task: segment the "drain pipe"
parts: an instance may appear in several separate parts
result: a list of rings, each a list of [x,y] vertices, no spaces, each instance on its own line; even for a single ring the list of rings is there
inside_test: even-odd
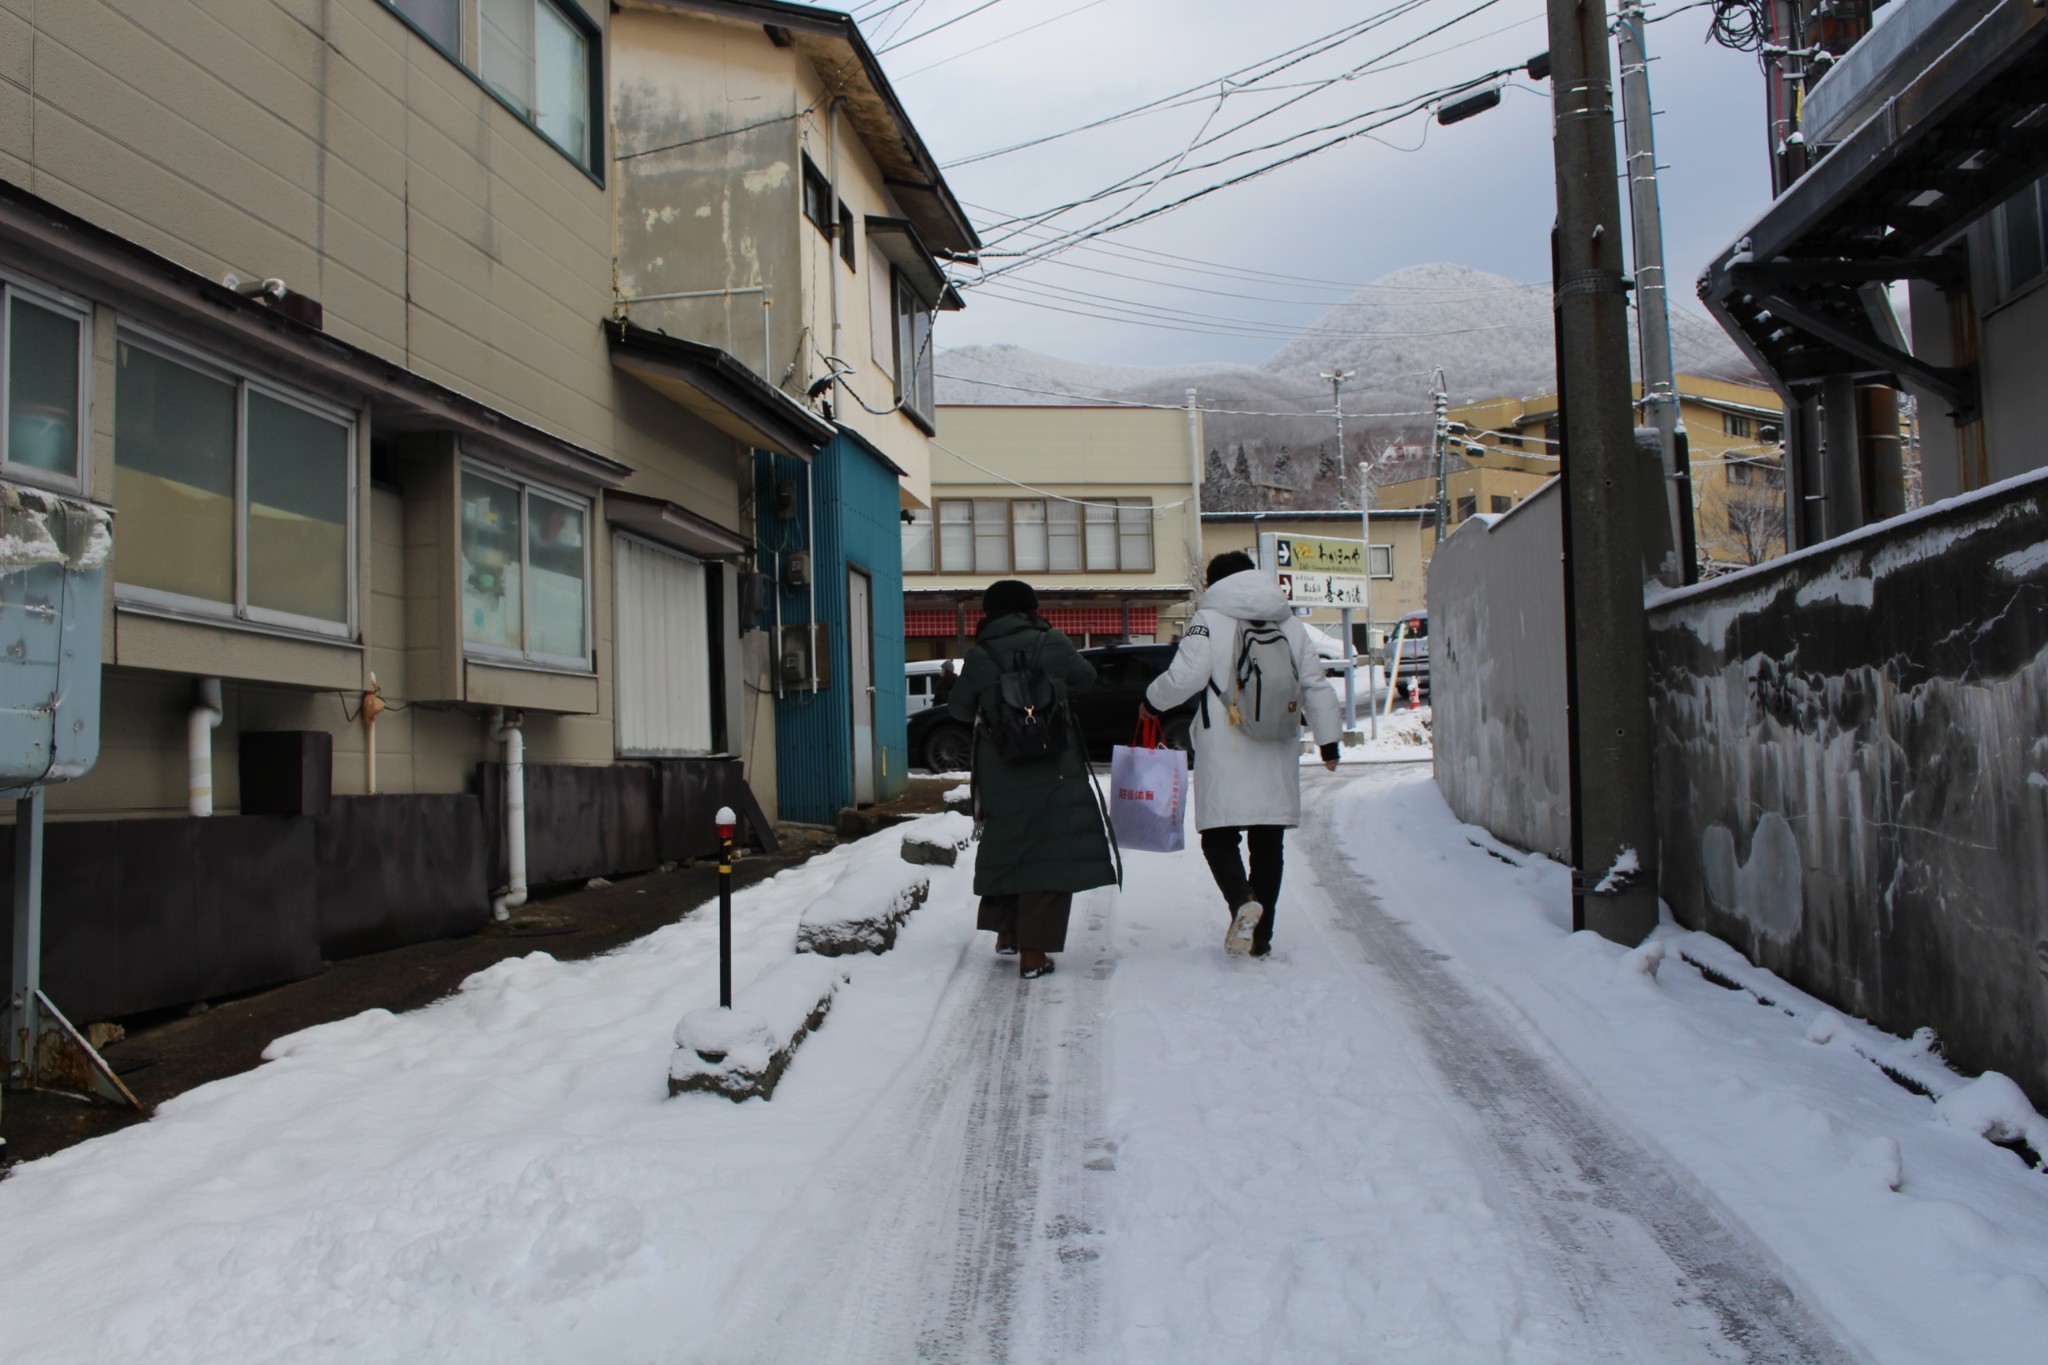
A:
[[[213,813],[212,733],[223,719],[222,684],[218,678],[205,678],[198,681],[196,701],[188,716],[188,813],[194,817],[211,817]]]
[[[504,744],[505,780],[505,839],[509,882],[507,890],[493,899],[493,917],[499,921],[508,920],[510,911],[525,905],[528,896],[523,758],[522,716],[520,712],[497,709],[491,713],[491,740]]]

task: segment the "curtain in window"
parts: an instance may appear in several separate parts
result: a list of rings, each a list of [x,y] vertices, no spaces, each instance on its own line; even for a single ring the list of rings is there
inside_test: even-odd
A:
[[[1008,502],[1000,500],[977,500],[974,504],[974,568],[977,573],[1001,574],[1010,571]]]
[[[1085,508],[1086,544],[1086,568],[1090,571],[1115,571],[1117,567],[1117,509],[1110,506],[1091,504]]]
[[[1019,500],[1011,502],[1012,530],[1016,571],[1020,573],[1044,572],[1048,568],[1047,505],[1044,501]]]
[[[1047,506],[1048,540],[1048,568],[1054,572],[1076,572],[1082,570],[1082,509],[1078,504],[1066,502],[1048,502]]]
[[[466,642],[515,651],[524,648],[522,570],[523,532],[519,489],[465,470],[462,477],[461,537],[463,634]]]
[[[939,568],[947,572],[971,572],[974,567],[974,533],[972,504],[964,500],[944,500],[939,503]]]
[[[1120,568],[1126,572],[1150,572],[1153,567],[1152,511],[1149,501],[1123,499],[1118,514]]]

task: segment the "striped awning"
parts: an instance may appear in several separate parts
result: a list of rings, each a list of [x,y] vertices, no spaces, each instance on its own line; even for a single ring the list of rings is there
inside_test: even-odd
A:
[[[1081,606],[1042,605],[1040,613],[1051,625],[1069,635],[1155,635],[1158,625],[1158,607],[1105,604]],[[961,614],[950,608],[907,607],[905,611],[905,635],[909,638],[952,637],[963,631],[971,637],[983,617],[979,608],[968,608]]]

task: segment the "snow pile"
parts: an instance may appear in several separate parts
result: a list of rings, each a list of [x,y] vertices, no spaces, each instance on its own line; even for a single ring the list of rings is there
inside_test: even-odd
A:
[[[796,952],[829,957],[861,952],[884,953],[894,945],[899,929],[911,912],[924,903],[931,886],[929,876],[898,862],[872,862],[852,869],[805,910],[796,933]],[[966,819],[949,814],[941,819]]]
[[[2001,1144],[2024,1142],[2038,1154],[2048,1154],[2048,1123],[2034,1110],[2024,1093],[2009,1077],[1997,1072],[1986,1072],[1939,1097],[1935,1104],[1935,1117],[1948,1126]]]
[[[768,1100],[804,1038],[822,1023],[840,986],[849,979],[841,967],[822,957],[801,954],[777,963],[740,994],[733,1009],[703,1008],[685,1015],[675,1030],[676,1051],[670,1063],[669,1086],[671,1095],[707,1090],[737,1101],[757,1097]]]

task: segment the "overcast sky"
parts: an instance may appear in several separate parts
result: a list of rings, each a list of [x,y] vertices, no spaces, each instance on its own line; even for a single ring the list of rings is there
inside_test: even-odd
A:
[[[1100,191],[1153,163],[1182,156],[1205,126],[1209,135],[1300,95],[1301,101],[1186,159],[1187,166],[1519,64],[1547,46],[1543,0],[1419,0],[1375,29],[1226,99],[1217,78],[1392,8],[1392,0],[910,0],[873,0],[853,8],[925,140],[942,164],[1057,132],[1207,83],[1181,105],[945,172],[980,228],[1008,214],[1036,212]],[[1554,212],[1548,86],[1511,79],[1499,107],[1447,128],[1421,114],[1293,164],[1089,244],[1164,252],[1238,268],[1340,282],[1368,282],[1404,267],[1445,260],[1532,282],[1547,279],[1547,233]],[[1065,292],[1077,290],[1193,313],[1303,327],[1346,292],[1201,276],[1080,248],[968,294],[968,310],[942,319],[941,346],[1008,342],[1076,360],[1136,364],[1265,359],[1281,342],[1225,322],[1169,315],[1192,332],[1073,315],[1103,308]],[[1700,267],[1758,214],[1768,196],[1760,77],[1755,57],[1704,43],[1710,9],[1694,8],[1649,26],[1667,249],[1674,301],[1688,302]],[[1323,138],[1313,138],[1141,192],[1131,188],[1053,224],[1080,228],[1118,209],[1142,211]],[[1378,60],[1380,69],[1313,91],[1304,86]],[[1661,0],[1650,13],[1675,10],[1684,0]],[[1448,24],[1392,57],[1392,49]]]

